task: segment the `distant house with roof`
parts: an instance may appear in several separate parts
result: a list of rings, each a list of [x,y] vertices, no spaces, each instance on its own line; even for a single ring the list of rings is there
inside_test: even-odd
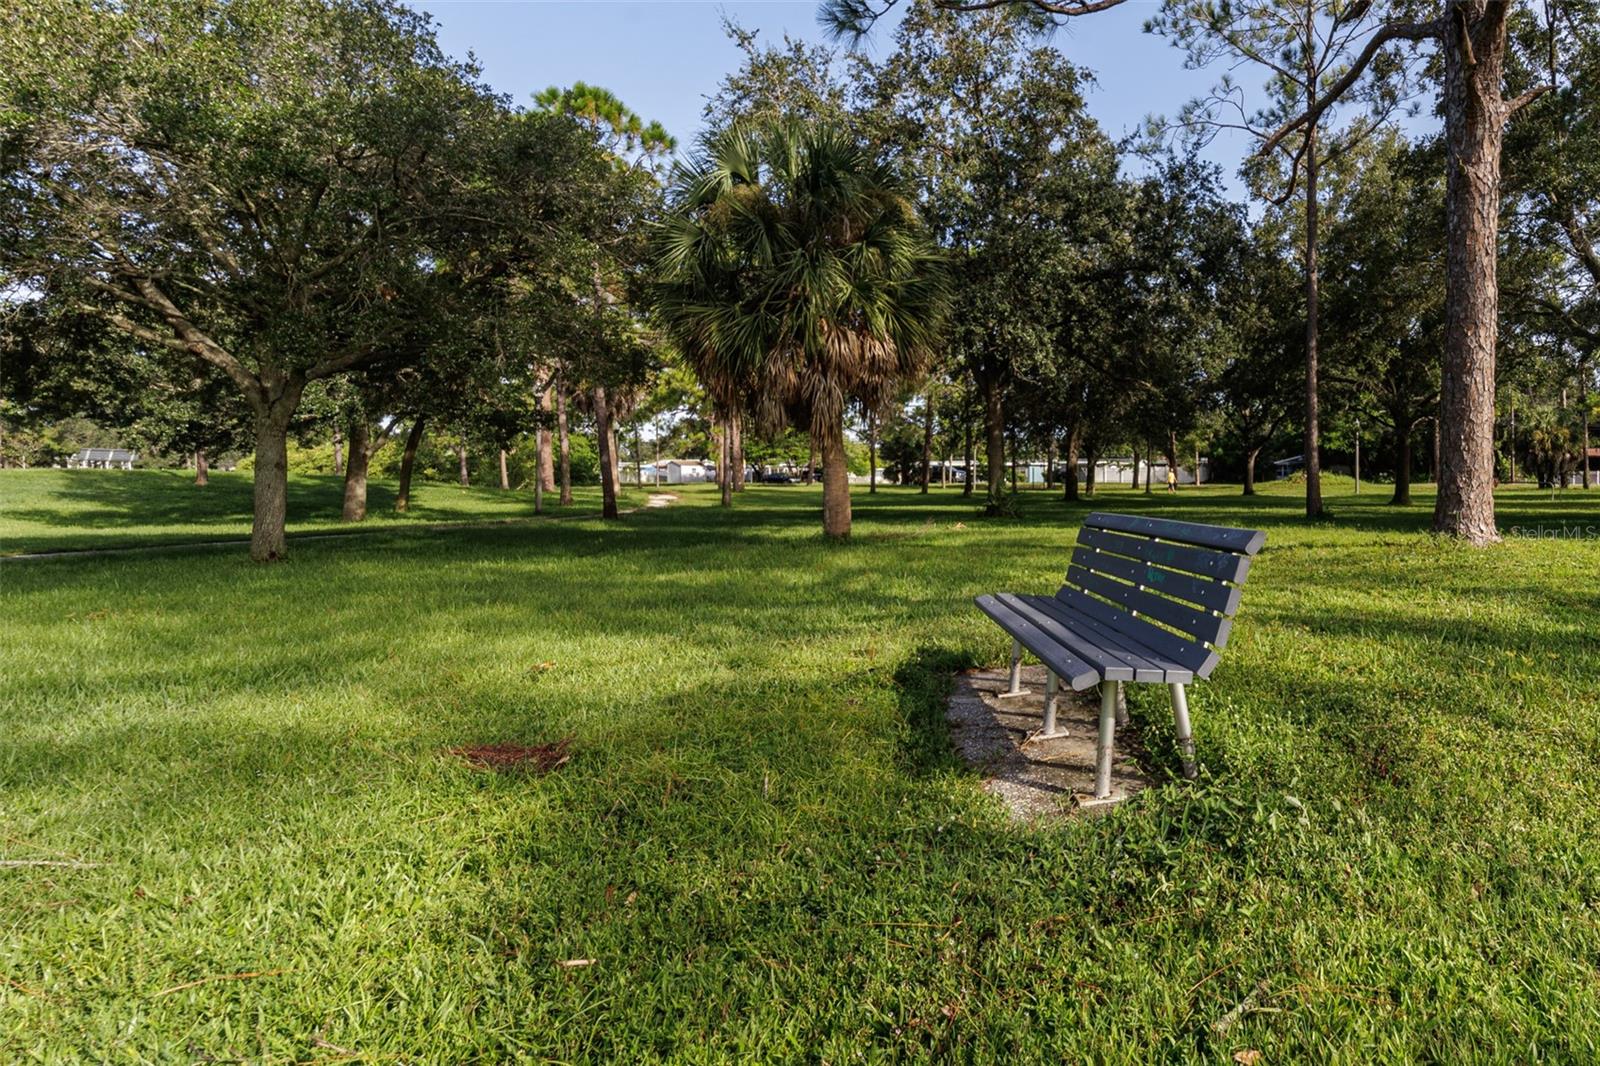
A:
[[[664,482],[668,484],[679,484],[702,483],[715,479],[716,473],[715,465],[705,460],[685,460],[673,459],[660,462],[660,471]]]
[[[69,456],[66,464],[68,468],[95,469],[116,469],[131,470],[139,457],[137,452],[128,450],[112,448],[85,448]]]

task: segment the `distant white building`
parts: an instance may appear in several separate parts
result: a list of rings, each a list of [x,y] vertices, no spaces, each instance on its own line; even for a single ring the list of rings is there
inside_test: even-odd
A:
[[[67,468],[98,469],[118,469],[131,470],[138,457],[138,452],[111,448],[86,448],[75,453],[67,459]]]
[[[663,461],[660,465],[660,471],[665,484],[683,484],[702,483],[716,479],[715,465],[703,460],[674,460]]]

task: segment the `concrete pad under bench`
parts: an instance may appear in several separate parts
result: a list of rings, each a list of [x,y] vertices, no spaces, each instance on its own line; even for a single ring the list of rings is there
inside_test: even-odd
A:
[[[1126,799],[1151,784],[1136,762],[1142,749],[1135,726],[1119,727],[1110,798],[1094,799],[1096,743],[1100,699],[1093,688],[1078,693],[1063,687],[1058,700],[1058,724],[1067,734],[1049,739],[1037,738],[1043,723],[1045,667],[1032,666],[1023,668],[1023,683],[1029,694],[1000,699],[1009,682],[1006,668],[957,673],[947,709],[953,742],[962,759],[984,776],[983,788],[1000,799],[1016,821],[1102,810]]]

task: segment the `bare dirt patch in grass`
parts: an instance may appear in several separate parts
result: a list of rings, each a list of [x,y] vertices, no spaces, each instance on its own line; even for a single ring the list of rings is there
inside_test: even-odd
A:
[[[571,758],[572,737],[565,737],[552,743],[537,745],[524,745],[504,743],[451,748],[448,753],[474,769],[487,771],[520,772],[543,774],[556,770]]]

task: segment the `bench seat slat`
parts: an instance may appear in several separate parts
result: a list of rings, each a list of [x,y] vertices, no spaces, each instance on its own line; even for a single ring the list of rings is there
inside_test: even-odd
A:
[[[1035,623],[1100,671],[1102,679],[1127,681],[1159,680],[1162,671],[1143,657],[1129,652],[1123,648],[1083,634],[1057,613],[1046,610],[1038,597],[1001,594],[1001,600]]]
[[[1186,640],[1092,597],[1080,589],[1067,585],[1056,592],[1055,598],[1075,610],[1137,640],[1141,644],[1192,671],[1197,678],[1205,678],[1218,660],[1217,653],[1203,645]]]
[[[1093,512],[1085,519],[1086,526],[1179,542],[1202,548],[1254,555],[1265,545],[1266,535],[1261,531],[1115,513]]]
[[[1075,691],[1079,691],[1097,683],[1100,679],[1100,672],[1053,639],[1032,621],[992,595],[982,595],[975,598],[975,605],[1036,656]]]
[[[1241,583],[1249,571],[1250,557],[1141,538],[1085,526],[1080,531],[1079,544],[1145,561],[1152,564],[1186,571],[1215,579]]]
[[[1209,642],[1219,649],[1225,646],[1231,623],[1223,617],[1194,609],[1172,600],[1165,599],[1122,582],[1074,566],[1069,568],[1067,580],[1085,590],[1114,601],[1125,608],[1179,629],[1195,640]]]
[[[1078,547],[1072,553],[1071,562],[1087,569],[1124,579],[1182,599],[1207,609],[1231,616],[1237,608],[1242,591],[1239,587],[1177,571],[1164,569],[1104,552]]]
[[[1038,612],[1053,619],[1064,628],[1078,635],[1082,641],[1101,650],[1101,654],[1113,654],[1129,664],[1133,671],[1132,680],[1139,682],[1169,682],[1186,683],[1194,678],[1191,670],[1140,644],[1132,638],[1067,606],[1052,596],[1017,596]]]

